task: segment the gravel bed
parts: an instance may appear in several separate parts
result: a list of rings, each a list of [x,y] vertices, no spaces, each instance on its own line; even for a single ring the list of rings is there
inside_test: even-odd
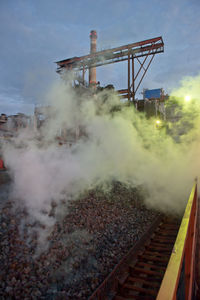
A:
[[[14,205],[12,200],[8,199],[6,187],[0,195],[0,266],[0,299],[4,300],[15,299],[56,299],[87,299],[111,271],[120,260],[141,236],[158,214],[157,212],[149,210],[142,205],[141,198],[136,190],[124,187],[120,184],[114,184],[109,193],[104,193],[99,190],[88,192],[77,200],[69,203],[67,207],[64,202],[58,206],[52,203],[52,208],[49,215],[57,220],[49,235],[44,225],[30,218],[25,210]],[[46,234],[43,244],[38,241]]]

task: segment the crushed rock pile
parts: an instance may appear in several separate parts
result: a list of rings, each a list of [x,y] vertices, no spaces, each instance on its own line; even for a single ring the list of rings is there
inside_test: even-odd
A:
[[[57,220],[50,233],[43,244],[39,244],[39,234],[45,230],[44,225],[30,219],[27,212],[23,209],[15,206],[11,199],[1,196],[0,233],[0,299],[4,300],[13,299],[43,299],[47,300],[72,299],[87,299],[106,277],[120,260],[141,236],[159,213],[148,209],[143,204],[137,190],[125,187],[119,183],[115,183],[109,192],[105,193],[98,189],[87,192],[75,201],[71,201],[66,208],[64,202],[62,209],[62,217],[58,217],[59,208],[52,204],[51,217],[55,216]]]

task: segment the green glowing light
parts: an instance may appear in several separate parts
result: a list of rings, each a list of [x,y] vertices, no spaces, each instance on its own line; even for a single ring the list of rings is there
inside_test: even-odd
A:
[[[185,101],[189,102],[191,100],[191,96],[187,95],[185,97]]]

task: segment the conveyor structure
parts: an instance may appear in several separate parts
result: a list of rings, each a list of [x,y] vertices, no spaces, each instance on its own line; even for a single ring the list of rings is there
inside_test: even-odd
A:
[[[122,96],[124,98],[128,98],[129,101],[134,101],[136,93],[153,59],[156,54],[164,52],[164,43],[162,37],[157,37],[151,39],[129,44],[123,46],[95,52],[83,56],[70,58],[59,61],[56,62],[57,66],[57,72],[60,73],[67,70],[73,70],[77,74],[77,78],[79,78],[79,82],[85,85],[85,74],[86,70],[95,68],[101,66],[119,62],[124,61],[128,61],[128,81],[127,88],[118,91]],[[135,61],[138,65],[137,70],[137,73],[135,69]]]

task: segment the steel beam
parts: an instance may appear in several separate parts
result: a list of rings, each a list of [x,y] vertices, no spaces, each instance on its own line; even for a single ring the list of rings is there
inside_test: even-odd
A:
[[[152,52],[152,54],[158,50],[160,52],[164,52],[164,44],[161,38],[156,38],[159,40],[155,40],[159,43],[150,43],[151,40],[147,40],[147,44],[145,45],[143,41],[141,45],[141,47],[130,47],[133,45],[137,45],[140,43],[136,43],[116,48],[107,50],[101,51],[84,56],[79,57],[75,57],[60,61],[56,62],[58,66],[58,68],[66,68],[68,69],[70,67],[80,69],[83,65],[84,63],[85,67],[86,68],[93,67],[98,67],[99,62],[101,66],[104,61],[105,65],[107,61],[115,59],[122,57],[126,57],[125,61],[127,59],[128,53],[133,54],[136,56],[137,53],[139,58],[141,54],[142,55],[146,55],[147,54],[143,52],[149,52],[150,49]]]
[[[130,52],[128,55],[128,101],[130,101]]]
[[[151,58],[147,66],[147,67],[144,72],[135,90],[135,94],[136,93],[145,75],[153,59],[155,55],[155,53]]]
[[[127,93],[129,102],[131,99],[134,101],[136,93],[150,65],[155,54],[164,52],[164,44],[161,36],[154,38],[135,43],[129,44],[123,46],[100,51],[83,56],[78,57],[74,57],[57,62],[57,72],[60,73],[65,70],[73,70],[79,72],[81,70],[82,74],[83,84],[84,80],[85,71],[93,67],[97,67],[114,63],[128,60],[128,93]],[[134,74],[135,70],[135,66],[134,62],[135,58],[140,65],[136,75]],[[144,73],[136,86],[136,80],[143,69]],[[149,56],[152,56],[146,68],[144,66]],[[145,57],[143,62],[140,62],[139,58]],[[130,61],[132,59],[132,71],[131,73]],[[130,82],[131,78],[130,77],[132,72],[132,82]]]
[[[136,100],[135,99],[135,85],[134,70],[134,56],[132,53],[132,101]]]

